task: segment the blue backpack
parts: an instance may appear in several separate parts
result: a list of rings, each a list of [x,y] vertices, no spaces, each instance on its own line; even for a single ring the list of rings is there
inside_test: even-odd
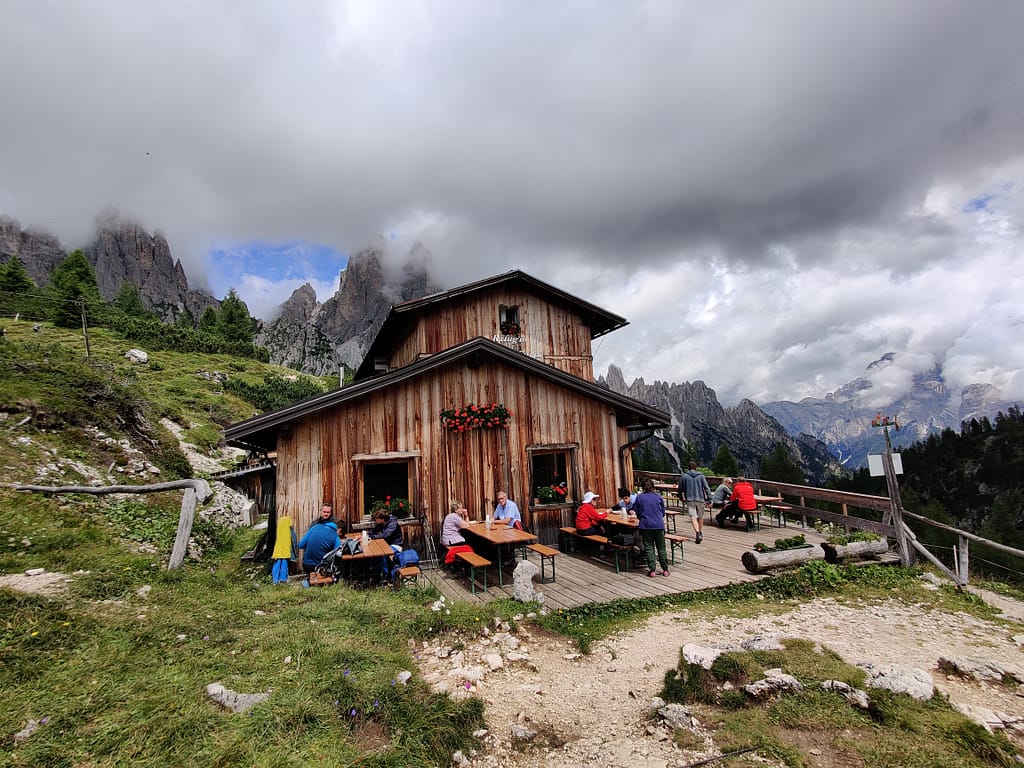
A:
[[[397,579],[399,569],[406,566],[419,564],[419,557],[416,549],[403,549],[403,551],[397,553],[394,559],[394,564],[391,571],[391,576],[392,580]]]

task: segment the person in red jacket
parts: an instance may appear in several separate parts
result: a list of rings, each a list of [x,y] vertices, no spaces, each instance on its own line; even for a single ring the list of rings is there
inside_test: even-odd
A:
[[[723,517],[730,515],[734,521],[738,521],[739,514],[745,515],[746,526],[745,530],[749,531],[754,529],[753,518],[752,514],[757,508],[753,486],[742,476],[738,476],[729,499],[730,503],[723,512]]]
[[[578,535],[604,535],[603,522],[609,513],[605,510],[598,511],[592,502],[599,498],[598,494],[589,491],[584,494],[583,500],[577,512],[575,524]]]

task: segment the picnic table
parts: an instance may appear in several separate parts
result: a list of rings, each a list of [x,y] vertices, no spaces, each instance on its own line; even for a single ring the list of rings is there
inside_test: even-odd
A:
[[[536,535],[510,527],[504,522],[493,523],[489,529],[484,522],[476,521],[470,521],[470,525],[462,530],[484,541],[495,550],[498,570],[499,586],[503,586],[503,562],[506,557],[505,548],[511,549],[511,557],[514,558],[516,549],[537,541]]]
[[[394,555],[394,551],[388,543],[382,538],[370,538],[362,547],[361,552],[354,554],[343,554],[341,558],[346,567],[346,577],[351,581],[353,566],[360,565],[368,569],[370,564],[381,558],[387,559]],[[347,533],[345,538],[361,540],[361,533]],[[371,574],[371,580],[376,579],[378,575]]]

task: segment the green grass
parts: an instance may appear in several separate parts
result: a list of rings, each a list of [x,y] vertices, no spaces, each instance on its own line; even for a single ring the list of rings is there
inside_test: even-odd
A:
[[[712,730],[714,740],[723,753],[755,747],[758,756],[775,758],[791,768],[821,764],[809,757],[813,749],[818,756],[837,756],[830,764],[876,766],[895,768],[1016,766],[1015,750],[1003,736],[990,734],[951,708],[940,694],[925,702],[879,689],[867,689],[872,704],[867,712],[850,705],[840,695],[822,690],[819,685],[826,680],[839,680],[864,689],[865,672],[847,663],[831,650],[805,640],[783,640],[785,650],[724,653],[715,660],[710,670],[686,663],[681,656],[678,667],[666,673],[663,699],[701,707],[700,718]],[[805,689],[778,695],[766,701],[754,701],[743,692],[741,687],[762,677],[765,669],[779,668],[798,679]],[[732,765],[753,765],[754,755],[738,757]]]
[[[39,497],[21,515],[2,518],[3,570],[86,566],[91,572],[77,576],[69,596],[43,597],[0,589],[0,688],[4,693],[0,732],[13,735],[30,719],[47,719],[32,738],[6,752],[1,764],[14,766],[167,765],[171,754],[175,765],[225,766],[317,764],[383,766],[447,764],[447,755],[473,746],[472,731],[483,724],[479,700],[456,701],[434,693],[416,676],[405,686],[394,681],[400,671],[416,669],[408,641],[458,627],[475,627],[497,615],[509,618],[515,607],[504,603],[482,608],[458,605],[446,616],[429,610],[437,594],[431,589],[353,590],[345,586],[308,590],[270,585],[265,569],[241,563],[240,554],[253,544],[255,532],[234,533],[218,555],[175,572],[163,571],[156,556],[131,552],[121,535],[123,523],[104,524],[101,499],[65,502]],[[243,715],[224,712],[206,699],[205,685],[218,681],[237,692],[273,691],[270,700]],[[152,587],[144,598],[138,593],[144,585]],[[5,509],[12,496],[3,493]]]
[[[477,747],[471,732],[483,724],[482,703],[434,694],[417,674],[404,686],[394,682],[399,671],[414,671],[417,642],[442,632],[476,630],[497,617],[510,622],[523,606],[499,599],[484,606],[454,603],[448,612],[432,612],[433,589],[353,590],[342,584],[314,591],[272,586],[264,568],[242,563],[240,556],[254,545],[256,533],[195,524],[208,556],[171,573],[164,569],[179,510],[180,493],[152,494],[127,500],[83,495],[52,497],[0,489],[0,574],[38,567],[75,574],[69,593],[53,596],[27,595],[0,587],[0,733],[6,734],[0,766],[166,766],[448,765],[452,751]],[[205,449],[217,445],[222,425],[250,416],[254,407],[198,372],[218,370],[257,386],[278,369],[246,358],[153,351],[148,366],[130,366],[122,356],[132,344],[101,328],[90,331],[91,357],[86,361],[81,334],[45,326],[41,334],[3,319],[9,336],[0,342],[0,461],[7,482],[61,484],[86,480],[88,469],[124,465],[121,449],[96,441],[92,426],[117,439],[126,437],[169,477],[189,472],[175,440],[158,422],[165,416],[186,427],[186,439]],[[1007,765],[1007,742],[974,726],[938,700],[923,705],[882,693],[870,713],[859,712],[815,689],[753,708],[737,691],[721,696],[711,677],[686,676],[681,668],[668,671],[665,686],[682,699],[703,701],[723,752],[752,745],[791,766],[804,766],[810,747],[838,756],[834,765],[943,766]],[[848,568],[817,562],[772,579],[697,593],[588,605],[542,618],[543,627],[571,638],[586,652],[593,641],[662,611],[686,608],[693,614],[768,615],[822,594],[842,600],[900,599],[994,619],[994,611],[974,596],[951,588],[923,591],[914,571],[874,567]],[[781,666],[807,682],[835,677],[857,685],[863,676],[832,653],[798,641],[782,652],[718,659],[712,673],[736,681],[757,677],[764,665]],[[244,714],[230,714],[208,701],[204,688],[214,681],[244,693],[271,691],[269,700]],[[15,746],[10,738],[31,719],[46,720],[31,738]],[[756,765],[753,755],[730,758],[729,765]],[[700,746],[700,739],[679,733],[676,742]]]

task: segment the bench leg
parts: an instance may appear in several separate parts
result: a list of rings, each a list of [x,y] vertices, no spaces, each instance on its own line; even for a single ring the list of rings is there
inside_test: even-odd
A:
[[[469,577],[471,588],[471,594],[475,595],[475,593],[477,586],[481,586],[484,592],[488,592],[487,579],[487,568],[483,567],[483,580],[482,584],[478,583],[476,572],[476,566],[469,565],[470,572]]]
[[[555,555],[540,555],[541,563],[541,582],[542,584],[556,581],[555,580]],[[550,562],[550,567],[552,572],[550,578],[547,578],[545,565]]]
[[[675,540],[669,540],[670,546],[670,558],[672,565],[676,565],[675,556],[676,547],[678,547],[680,554],[680,563],[684,562],[684,558],[683,543]]]

